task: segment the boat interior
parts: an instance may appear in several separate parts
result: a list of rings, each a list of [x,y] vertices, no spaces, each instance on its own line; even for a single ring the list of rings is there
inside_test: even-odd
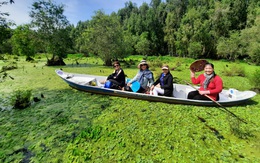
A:
[[[72,81],[78,84],[83,85],[97,86],[106,89],[110,89],[108,88],[104,88],[104,84],[103,84],[99,81],[104,81],[106,78],[102,76],[73,76],[67,75],[66,78],[67,80]],[[229,101],[241,99],[245,98],[247,96],[247,92],[241,92],[237,90],[233,89],[228,89],[230,90],[223,90],[220,94],[220,100],[218,101]],[[173,84],[174,88],[173,95],[176,99],[177,98],[187,99],[187,96],[190,91],[193,91],[196,90],[192,87],[188,85],[178,84]]]

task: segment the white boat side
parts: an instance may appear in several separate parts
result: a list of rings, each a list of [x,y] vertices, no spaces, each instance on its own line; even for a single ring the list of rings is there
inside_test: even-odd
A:
[[[76,89],[88,92],[111,95],[116,96],[132,98],[151,101],[160,102],[172,103],[181,104],[198,105],[211,106],[216,106],[215,102],[210,101],[194,100],[187,99],[187,96],[190,91],[194,91],[195,89],[188,85],[178,84],[173,84],[174,89],[173,94],[174,97],[156,96],[151,95],[147,94],[137,93],[119,90],[104,88],[104,84],[99,83],[107,78],[104,76],[100,76],[83,74],[79,74],[64,72],[60,70],[56,70],[57,75],[58,75],[66,82],[72,87]],[[254,97],[256,93],[252,91],[239,91],[232,88],[227,90],[224,88],[220,94],[220,100],[217,102],[224,106],[231,106],[243,104],[248,100]]]

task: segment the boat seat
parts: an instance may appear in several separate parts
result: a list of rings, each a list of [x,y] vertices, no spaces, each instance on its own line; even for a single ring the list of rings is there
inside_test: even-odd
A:
[[[75,78],[75,76],[73,77],[67,80],[69,80],[75,82],[81,85],[90,85],[93,83],[91,82],[95,82],[95,78],[88,77],[90,78],[76,76]]]
[[[185,86],[184,86],[177,84],[173,84],[174,91],[173,92],[173,96],[177,98],[180,98],[187,99],[188,93],[195,90],[196,89],[191,88],[193,87],[188,88]]]

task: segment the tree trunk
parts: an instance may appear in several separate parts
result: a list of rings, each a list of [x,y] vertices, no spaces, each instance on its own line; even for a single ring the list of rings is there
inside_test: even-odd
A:
[[[62,66],[66,65],[62,58],[58,56],[55,56],[53,57],[49,60],[48,58],[47,63],[46,65],[49,66]]]
[[[111,58],[109,59],[105,59],[105,66],[112,66],[112,62]]]
[[[31,62],[29,61],[34,61],[34,59],[32,57],[28,56],[26,57],[26,61]]]

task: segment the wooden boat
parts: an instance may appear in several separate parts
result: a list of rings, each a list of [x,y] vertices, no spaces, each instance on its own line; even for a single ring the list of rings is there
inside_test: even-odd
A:
[[[107,78],[104,76],[100,76],[81,74],[77,74],[64,72],[60,70],[55,70],[57,75],[60,77],[73,88],[79,90],[93,93],[123,97],[143,100],[176,104],[196,105],[203,106],[217,106],[213,101],[209,101],[195,100],[187,99],[187,96],[190,91],[194,91],[194,88],[188,85],[177,84],[173,84],[174,88],[173,93],[174,97],[156,96],[147,94],[124,91],[106,88],[98,81],[102,81]],[[233,89],[223,90],[220,94],[220,101],[216,101],[223,106],[233,106],[243,104],[250,99],[256,95],[256,93],[252,91],[240,91]]]

